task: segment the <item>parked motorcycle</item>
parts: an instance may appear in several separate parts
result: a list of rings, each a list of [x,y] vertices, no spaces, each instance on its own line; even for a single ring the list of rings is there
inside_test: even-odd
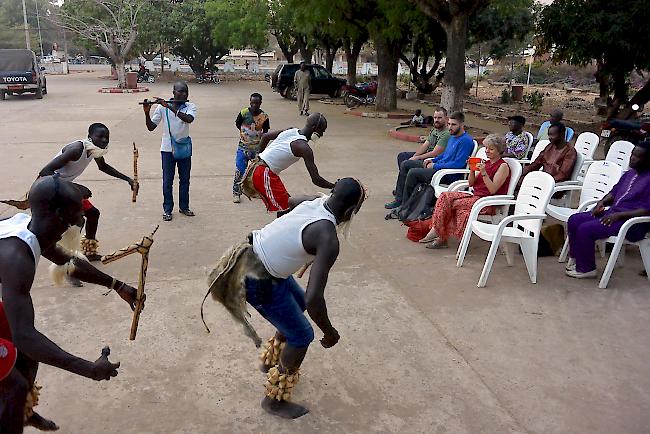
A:
[[[153,83],[155,82],[155,78],[153,74],[152,75],[148,69],[147,69],[143,72],[138,72],[137,82],[140,83],[145,82],[149,83]]]
[[[650,122],[647,120],[639,119],[635,120],[640,112],[640,108],[636,103],[632,107],[632,119],[609,119],[602,124],[600,136],[601,136],[601,145],[603,145],[605,154],[609,151],[611,144],[619,140],[624,140],[635,144],[649,137],[650,129]]]
[[[215,84],[219,84],[220,83],[220,79],[217,74],[216,71],[205,71],[205,72],[198,74],[196,74],[197,83],[211,82]]]
[[[377,88],[377,81],[366,83],[359,83],[353,86],[345,86],[343,96],[344,103],[349,108],[354,108],[360,105],[371,105],[375,103]]]

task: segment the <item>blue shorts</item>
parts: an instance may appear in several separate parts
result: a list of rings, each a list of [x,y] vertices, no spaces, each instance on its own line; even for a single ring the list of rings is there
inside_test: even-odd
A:
[[[297,348],[307,347],[314,339],[314,331],[309,321],[304,314],[306,307],[304,295],[304,291],[298,284],[292,276],[286,279],[258,280],[247,277],[245,281],[247,302],[252,306],[266,319],[275,326],[280,333],[286,338],[288,345]]]

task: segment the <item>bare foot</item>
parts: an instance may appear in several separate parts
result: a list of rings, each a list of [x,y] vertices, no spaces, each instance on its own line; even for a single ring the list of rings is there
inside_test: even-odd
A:
[[[308,409],[297,404],[287,401],[278,401],[265,396],[261,404],[262,408],[268,413],[277,416],[288,419],[296,419],[309,413]]]
[[[25,421],[25,426],[30,426],[34,427],[39,430],[44,431],[56,431],[60,429],[54,422],[43,417],[38,414],[39,413],[34,412],[30,418]]]

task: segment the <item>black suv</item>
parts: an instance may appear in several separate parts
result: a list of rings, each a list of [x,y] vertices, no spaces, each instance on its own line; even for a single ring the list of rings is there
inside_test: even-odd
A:
[[[0,100],[4,100],[6,95],[18,95],[31,92],[35,94],[37,99],[42,99],[43,95],[47,94],[47,86],[43,68],[39,65],[36,57],[33,51],[22,49],[0,49]]]
[[[346,84],[346,80],[335,77],[323,67],[319,65],[306,65],[311,74],[311,94],[326,94],[332,97],[337,97],[341,95],[341,88]],[[283,97],[291,99],[296,99],[296,91],[294,87],[294,76],[296,72],[300,68],[300,64],[283,64],[278,66],[271,76],[271,86],[273,90],[280,93]]]

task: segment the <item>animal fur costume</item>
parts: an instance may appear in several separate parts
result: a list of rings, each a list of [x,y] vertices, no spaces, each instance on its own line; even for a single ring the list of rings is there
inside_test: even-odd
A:
[[[253,340],[256,347],[260,348],[262,340],[248,320],[249,314],[246,307],[246,299],[245,278],[249,277],[258,280],[270,280],[274,279],[268,272],[253,250],[253,246],[247,241],[234,245],[220,258],[215,267],[209,274],[208,281],[209,288],[201,306],[201,317],[207,331],[210,332],[203,317],[203,305],[209,294],[212,293],[212,298],[222,303],[235,320],[243,325],[245,334]]]

